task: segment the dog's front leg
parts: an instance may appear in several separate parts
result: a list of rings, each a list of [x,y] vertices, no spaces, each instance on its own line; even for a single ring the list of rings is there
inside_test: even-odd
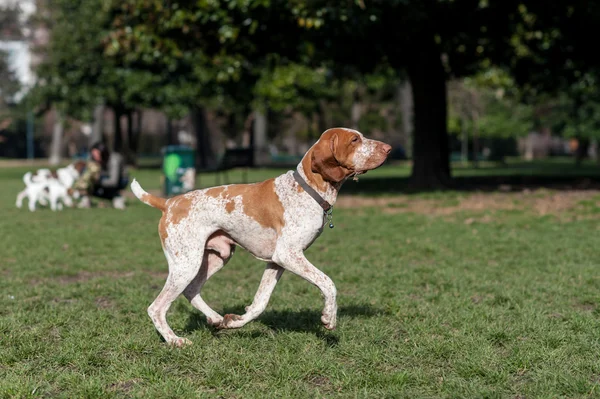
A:
[[[22,203],[24,199],[27,195],[27,189],[26,189],[22,191],[17,195],[16,204],[17,209],[22,207]]]
[[[331,279],[307,260],[302,251],[298,250],[291,250],[287,247],[282,250],[277,250],[273,258],[280,266],[298,275],[318,287],[321,291],[325,302],[321,320],[325,327],[330,330],[335,329],[336,325],[337,306],[336,299],[336,287]]]
[[[258,317],[265,309],[268,303],[274,289],[284,270],[283,268],[274,263],[268,263],[262,277],[259,287],[256,293],[252,304],[245,308],[246,313],[241,316],[230,314],[225,315],[222,322],[219,326],[219,328],[239,328]]]
[[[31,212],[34,212],[36,209],[36,204],[38,201],[39,196],[37,195],[30,195],[29,198],[28,207]]]

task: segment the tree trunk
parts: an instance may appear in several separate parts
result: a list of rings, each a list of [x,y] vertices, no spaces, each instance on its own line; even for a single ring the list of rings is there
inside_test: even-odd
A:
[[[94,108],[93,117],[92,132],[89,139],[89,147],[93,146],[94,144],[103,140],[104,124],[104,110],[105,108],[103,104],[99,104]]]
[[[479,168],[479,161],[478,157],[480,152],[479,137],[478,113],[476,111],[472,111],[473,134],[473,157],[474,155],[473,162],[474,168]]]
[[[56,119],[54,123],[52,137],[49,161],[50,165],[56,166],[61,163],[62,151],[62,146],[64,127],[64,118],[61,112],[56,111]]]
[[[172,120],[171,118],[167,118],[166,125],[167,145],[174,145],[175,143],[173,131],[173,125]]]
[[[600,161],[600,159],[598,155],[598,139],[594,138],[590,140],[589,153],[590,159],[597,162]]]
[[[237,131],[238,133],[237,124],[237,114],[234,112],[230,112],[226,117],[225,134],[225,138],[224,136],[225,142],[223,147],[228,148],[234,143],[234,147],[238,147],[238,142]]]
[[[587,138],[578,137],[578,146],[576,152],[576,166],[581,166],[582,162],[588,157],[588,153],[590,142],[591,141]]]
[[[466,166],[468,163],[468,150],[469,144],[468,139],[469,141],[466,125],[467,125],[466,118],[462,118],[461,123],[461,159],[462,163]]]
[[[330,112],[328,112],[327,104],[324,100],[320,100],[318,105],[319,121],[319,127],[320,133],[322,133],[333,126],[332,118]]]
[[[135,137],[135,134],[133,126],[133,115],[135,111],[129,110],[126,115],[127,123],[127,144],[126,159],[128,164],[132,165],[136,165]]]
[[[123,110],[118,107],[114,107],[114,134],[113,147],[113,151],[117,152],[122,153],[123,147],[123,137],[121,125],[121,117],[123,114]]]
[[[242,134],[242,147],[247,148],[252,147],[253,143],[253,138],[252,129],[255,117],[254,112],[247,109],[247,116],[244,122]]]
[[[135,117],[134,122],[132,128],[133,136],[131,137],[130,146],[134,159],[135,165],[137,165],[137,157],[141,135],[142,129],[142,125],[143,113],[141,109],[135,110]]]
[[[269,164],[269,151],[267,142],[268,138],[267,134],[268,128],[268,124],[267,111],[254,110],[254,123],[253,128],[252,143],[254,154],[254,164],[258,166]]]
[[[33,111],[29,111],[27,114],[26,132],[27,138],[27,157],[29,160],[33,160],[35,156],[34,149],[35,144],[34,139],[34,115]]]
[[[407,157],[411,158],[412,152],[412,148],[411,148],[413,133],[413,121],[414,117],[413,112],[413,103],[411,83],[406,79],[398,88],[398,98],[402,121],[402,143]]]
[[[534,135],[530,132],[525,138],[525,148],[524,157],[526,161],[532,161],[534,157],[533,148]]]
[[[361,102],[360,96],[357,89],[353,94],[353,102],[351,108],[351,128],[357,130],[359,129],[359,122],[362,116],[363,110],[363,105]]]
[[[413,163],[411,179],[414,185],[424,188],[442,188],[451,184],[449,153],[449,139],[447,131],[447,98],[446,75],[443,67],[439,50],[432,39],[430,43],[417,43],[412,52],[407,70],[413,91],[414,114]]]
[[[196,167],[199,169],[207,169],[216,167],[217,163],[216,157],[212,148],[210,132],[209,132],[206,115],[206,108],[198,106],[193,106],[190,110],[191,121],[196,135]]]
[[[135,147],[136,153],[139,147],[139,141],[141,137],[143,121],[143,111],[142,109],[138,109],[136,113],[136,122],[135,126],[136,132]]]

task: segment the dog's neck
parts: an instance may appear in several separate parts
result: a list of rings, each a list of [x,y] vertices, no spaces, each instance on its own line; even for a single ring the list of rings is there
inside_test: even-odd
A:
[[[305,168],[306,161],[305,163],[304,160],[296,167],[299,174],[306,182],[312,188],[324,199],[332,206],[335,204],[339,191],[344,181],[334,184],[323,179],[321,175],[312,171],[309,166]]]

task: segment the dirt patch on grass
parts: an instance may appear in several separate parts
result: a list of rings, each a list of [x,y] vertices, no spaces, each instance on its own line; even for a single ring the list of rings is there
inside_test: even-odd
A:
[[[312,386],[320,389],[326,391],[330,391],[332,387],[329,378],[319,375],[313,375],[315,374],[305,377],[305,381]]]
[[[581,303],[576,303],[573,307],[578,310],[581,311],[586,312],[595,311],[597,307],[598,306],[594,303],[590,301],[585,301]]]
[[[95,303],[98,308],[101,309],[106,309],[113,308],[114,306],[114,302],[110,299],[106,297],[99,297],[95,299]]]
[[[130,380],[113,383],[109,386],[109,390],[113,392],[116,392],[124,394],[128,394],[136,385],[140,384],[143,380],[140,378],[135,378]]]
[[[591,202],[593,207],[600,208],[600,190],[551,191],[546,189],[532,191],[528,190],[517,192],[473,193],[452,198],[428,199],[410,196],[385,197],[373,198],[357,196],[341,196],[336,203],[336,208],[349,208],[370,207],[383,208],[385,212],[390,214],[403,213],[413,213],[438,216],[449,215],[463,211],[516,210],[533,212],[538,215],[553,215],[582,208],[581,202]]]

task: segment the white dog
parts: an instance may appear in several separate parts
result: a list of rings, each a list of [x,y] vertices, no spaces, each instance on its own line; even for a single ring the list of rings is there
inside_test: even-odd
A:
[[[73,207],[73,201],[72,194],[78,195],[72,192],[71,188],[80,175],[85,166],[84,162],[78,161],[58,170],[54,173],[47,169],[40,169],[33,174],[28,172],[24,175],[23,180],[26,186],[24,190],[17,195],[16,206],[21,209],[24,198],[28,198],[28,209],[33,212],[36,208],[36,204],[45,205],[49,204],[51,209],[54,211],[63,209],[63,204],[69,207]]]
[[[17,195],[16,204],[18,208],[22,207],[23,198],[28,198],[28,206],[30,211],[35,211],[37,202],[43,205],[48,204],[43,193],[46,186],[46,182],[52,177],[49,173],[46,177],[46,173],[38,173],[32,174],[32,172],[27,172],[22,179],[26,187]]]

